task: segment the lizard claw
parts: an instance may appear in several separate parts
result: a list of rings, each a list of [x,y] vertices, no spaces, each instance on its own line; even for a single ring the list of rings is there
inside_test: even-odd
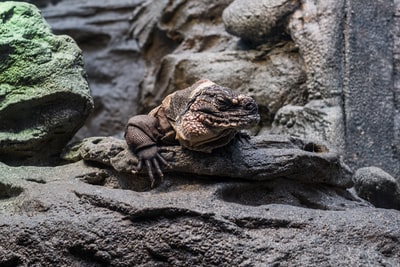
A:
[[[144,160],[145,163],[147,168],[149,178],[151,182],[151,188],[155,187],[154,186],[155,181],[152,169],[150,160]]]
[[[250,139],[251,139],[250,135],[244,132],[240,132],[240,130],[236,135],[237,140],[241,143],[244,144],[251,144]]]
[[[158,152],[157,154],[157,160],[159,161],[164,165],[168,167],[172,167],[171,166],[163,156],[161,156]]]
[[[151,147],[141,150],[137,153],[140,160],[136,168],[137,170],[136,172],[141,170],[143,168],[143,164],[145,164],[147,169],[149,179],[150,179],[151,184],[151,188],[153,188],[155,183],[154,173],[154,169],[157,174],[157,175],[163,182],[164,175],[161,169],[160,164],[167,165],[165,166],[170,166],[170,164],[165,160],[163,156],[158,153],[158,149],[155,145],[154,147]]]

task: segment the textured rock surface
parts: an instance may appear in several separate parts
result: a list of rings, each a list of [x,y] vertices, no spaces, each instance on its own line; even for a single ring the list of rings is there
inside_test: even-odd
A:
[[[261,139],[251,139],[250,144],[237,142],[224,148],[217,149],[211,154],[186,150],[179,146],[171,146],[162,148],[166,151],[165,157],[171,165],[164,168],[164,172],[178,173],[209,176],[211,180],[215,177],[225,177],[229,179],[266,180],[283,177],[305,183],[321,183],[344,188],[352,186],[351,176],[352,172],[340,159],[339,154],[329,145],[322,143],[315,143],[311,141],[281,136],[265,136]],[[93,137],[85,140],[71,149],[65,156],[66,159],[75,160],[83,159],[89,162],[96,162],[110,167],[117,172],[130,174],[127,179],[133,179],[135,175],[131,174],[138,162],[137,158],[128,150],[125,141],[113,138]],[[137,185],[133,185],[129,188],[136,190]],[[147,171],[141,170],[146,176]]]
[[[287,105],[278,110],[274,119],[272,130],[269,132],[279,134],[289,134],[294,136],[303,137],[305,136],[311,139],[318,140],[331,140],[331,143],[342,150],[344,149],[345,143],[342,137],[344,130],[342,109],[335,102],[330,104],[330,101],[318,100],[313,100],[303,106],[299,106]],[[261,133],[258,135],[262,135],[262,131]]]
[[[0,159],[12,163],[18,162],[46,164],[57,158],[62,149],[83,124],[92,107],[92,101],[83,65],[81,51],[69,36],[54,36],[34,5],[11,2],[0,3],[0,16],[2,20],[0,27],[0,54],[1,58],[0,73]]]
[[[358,265],[398,265],[400,253],[398,245],[400,216],[398,211],[378,209],[373,208],[351,196],[349,192],[321,185],[305,185],[284,180],[262,183],[210,181],[193,177],[168,177],[163,186],[149,192],[136,192],[90,185],[81,181],[82,177],[90,177],[102,171],[98,168],[85,166],[81,163],[51,168],[0,166],[0,184],[2,188],[0,207],[0,266],[24,266],[64,266],[238,266],[293,265],[310,266],[333,265],[339,266]]]
[[[351,165],[359,167],[376,166],[396,177],[400,177],[400,130],[399,125],[400,97],[400,89],[398,83],[398,62],[393,59],[398,57],[399,35],[393,35],[393,31],[398,31],[395,21],[400,19],[394,15],[400,8],[400,3],[396,1],[361,1],[355,0],[350,2],[348,13],[348,26],[346,53],[346,69],[345,104],[347,157]]]
[[[368,201],[377,207],[384,208],[389,208],[396,209],[400,210],[400,183],[393,177],[379,168],[375,167],[365,167],[357,170],[354,175],[353,179],[354,183],[354,187],[358,195],[364,199]]]
[[[223,19],[226,30],[232,34],[238,36],[244,40],[253,44],[261,44],[278,40],[284,38],[286,25],[288,18],[300,5],[299,1],[295,0],[281,0],[277,1],[269,0],[260,0],[256,1],[242,0],[236,0],[223,11]]]
[[[310,100],[315,99],[326,99],[333,98],[341,100],[343,92],[344,53],[345,9],[345,0],[327,0],[323,1],[307,0],[301,0],[301,7],[294,12],[289,21],[288,26],[288,30],[293,40],[299,48],[299,52],[302,56],[307,74],[307,80],[306,84]],[[343,105],[337,104],[341,107]]]

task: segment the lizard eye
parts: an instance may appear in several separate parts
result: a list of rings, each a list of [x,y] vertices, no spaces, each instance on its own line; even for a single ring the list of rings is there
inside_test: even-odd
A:
[[[217,98],[216,100],[217,104],[217,108],[222,111],[228,110],[231,106],[231,103],[229,99],[223,98]]]
[[[219,107],[223,107],[228,108],[230,105],[231,107],[231,103],[230,100],[224,97],[218,96],[216,97],[216,101]]]

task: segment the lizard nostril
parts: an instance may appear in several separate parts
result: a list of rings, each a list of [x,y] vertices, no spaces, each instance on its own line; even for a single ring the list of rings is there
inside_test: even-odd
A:
[[[246,110],[255,110],[257,107],[256,103],[252,101],[247,103],[246,103],[244,107]]]

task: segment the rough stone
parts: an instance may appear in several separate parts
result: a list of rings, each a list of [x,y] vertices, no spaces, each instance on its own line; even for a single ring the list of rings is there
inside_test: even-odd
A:
[[[235,0],[225,9],[222,15],[226,31],[254,45],[261,44],[282,39],[285,34],[286,23],[289,15],[290,15],[298,8],[300,4],[298,0],[281,0],[277,1],[269,0]]]
[[[233,37],[225,32],[222,22],[221,15],[226,6],[230,4],[233,0],[225,0],[215,1],[211,0],[197,1],[178,0],[173,2],[163,0],[157,1],[149,0],[141,4],[139,8],[135,9],[132,21],[132,36],[137,39],[140,47],[145,51],[146,56],[156,56],[156,58],[145,58],[148,60],[154,60],[158,57],[163,56],[176,50],[181,52],[189,50],[200,52],[206,50],[221,51],[225,48],[231,46]],[[154,50],[159,48],[159,51]]]
[[[393,72],[394,102],[395,100],[394,107],[394,139],[393,141],[395,158],[400,159],[400,0],[394,0],[394,8],[395,9],[394,13],[393,42]],[[397,174],[397,177],[400,177],[400,170]]]
[[[299,52],[303,59],[305,68],[307,73],[307,80],[306,84],[310,100],[317,99],[326,99],[337,98],[339,102],[342,98],[344,79],[343,81],[344,65],[344,40],[345,10],[345,0],[326,0],[322,1],[308,0],[301,0],[300,8],[295,11],[290,17],[287,27],[291,37],[299,49]]]
[[[400,146],[398,121],[399,107],[400,102],[398,100],[399,90],[394,78],[394,38],[393,31],[396,25],[394,21],[395,10],[399,8],[399,2],[395,5],[393,1],[362,1],[354,0],[349,2],[346,35],[346,65],[344,94],[346,138],[346,156],[349,163],[355,169],[366,166],[376,166],[396,177],[400,177]]]
[[[179,146],[162,147],[161,151],[166,151],[165,157],[171,164],[163,169],[163,173],[184,173],[207,176],[211,178],[218,177],[225,177],[229,179],[243,179],[257,181],[269,180],[280,177],[284,177],[304,183],[320,183],[344,188],[352,186],[351,176],[352,172],[340,159],[339,154],[330,146],[322,142],[317,143],[307,140],[282,136],[263,136],[263,138],[252,138],[249,144],[238,142],[232,144],[224,148],[217,149],[211,154],[186,150]],[[89,162],[96,162],[110,167],[117,172],[129,174],[127,180],[138,175],[136,168],[138,162],[137,158],[129,151],[125,142],[119,139],[103,137],[96,137],[87,139],[75,146],[63,157],[68,160],[76,160],[83,159]],[[142,188],[146,185],[139,183],[138,185],[132,184],[130,189],[136,190],[136,186]],[[147,175],[147,170],[141,170],[141,174]],[[148,185],[149,181],[144,180]]]
[[[270,133],[277,134],[288,134],[302,138],[308,138],[316,140],[329,140],[341,153],[345,148],[345,144],[341,134],[344,132],[343,117],[342,109],[334,101],[331,104],[329,100],[312,100],[304,106],[287,105],[281,108],[275,115]],[[263,133],[259,133],[260,137]]]
[[[344,1],[326,1],[318,2],[305,0],[296,2],[284,1],[280,5],[275,2],[276,8],[270,8],[270,19],[260,19],[257,13],[271,5],[270,1],[242,1],[236,0],[224,12],[224,23],[238,23],[237,28],[244,31],[240,36],[246,40],[246,34],[256,36],[255,32],[264,27],[273,28],[272,36],[261,41],[253,37],[253,42],[264,43],[278,40],[295,43],[297,57],[301,59],[300,66],[304,75],[301,83],[296,86],[291,85],[287,88],[295,88],[300,86],[303,99],[303,103],[284,103],[289,106],[282,108],[280,114],[276,114],[276,109],[270,114],[276,118],[272,129],[273,133],[283,132],[291,135],[308,134],[321,137],[336,145],[339,149],[344,149],[344,125],[342,112],[343,64],[343,40],[342,36],[344,15]],[[294,106],[303,106],[308,102],[313,106],[313,100],[326,100],[331,111],[326,125],[322,123],[315,127],[315,118],[309,122],[303,121],[302,127],[278,127],[282,116],[287,117],[287,111]],[[279,103],[279,97],[272,95],[270,100],[261,103]],[[280,20],[276,19],[277,14],[287,14]],[[279,74],[274,74],[269,81],[279,78]],[[262,131],[270,131],[268,127]],[[269,11],[262,12],[265,16]],[[255,12],[246,12],[250,9]],[[238,18],[243,18],[244,23]],[[310,110],[306,106],[304,110]],[[286,34],[285,39],[281,36]],[[257,49],[263,47],[258,45]]]
[[[82,182],[80,177],[89,176],[99,171],[98,167],[90,167],[79,162],[54,168],[26,167],[11,167],[0,164],[0,184],[10,192],[7,196],[3,195],[0,204],[0,265],[5,266],[178,266],[266,266],[274,265],[291,266],[310,266],[333,265],[339,266],[380,265],[397,266],[399,261],[400,253],[398,245],[400,216],[398,211],[373,208],[344,190],[326,186],[307,185],[283,179],[263,182],[239,182],[197,179],[189,174],[178,177],[167,177],[163,186],[148,192],[137,192],[92,185]]]
[[[57,159],[62,149],[82,125],[92,108],[92,101],[84,69],[81,51],[73,40],[67,36],[56,36],[52,34],[49,27],[40,14],[38,9],[31,4],[12,2],[2,2],[0,6],[0,17],[3,21],[0,25],[0,53],[2,62],[0,66],[0,159],[11,164],[31,163],[48,164]]]
[[[353,177],[354,187],[358,195],[359,196],[373,204],[375,206],[381,208],[389,208],[396,209],[400,210],[400,185],[399,181],[381,169],[376,167],[365,167],[357,170]]]

